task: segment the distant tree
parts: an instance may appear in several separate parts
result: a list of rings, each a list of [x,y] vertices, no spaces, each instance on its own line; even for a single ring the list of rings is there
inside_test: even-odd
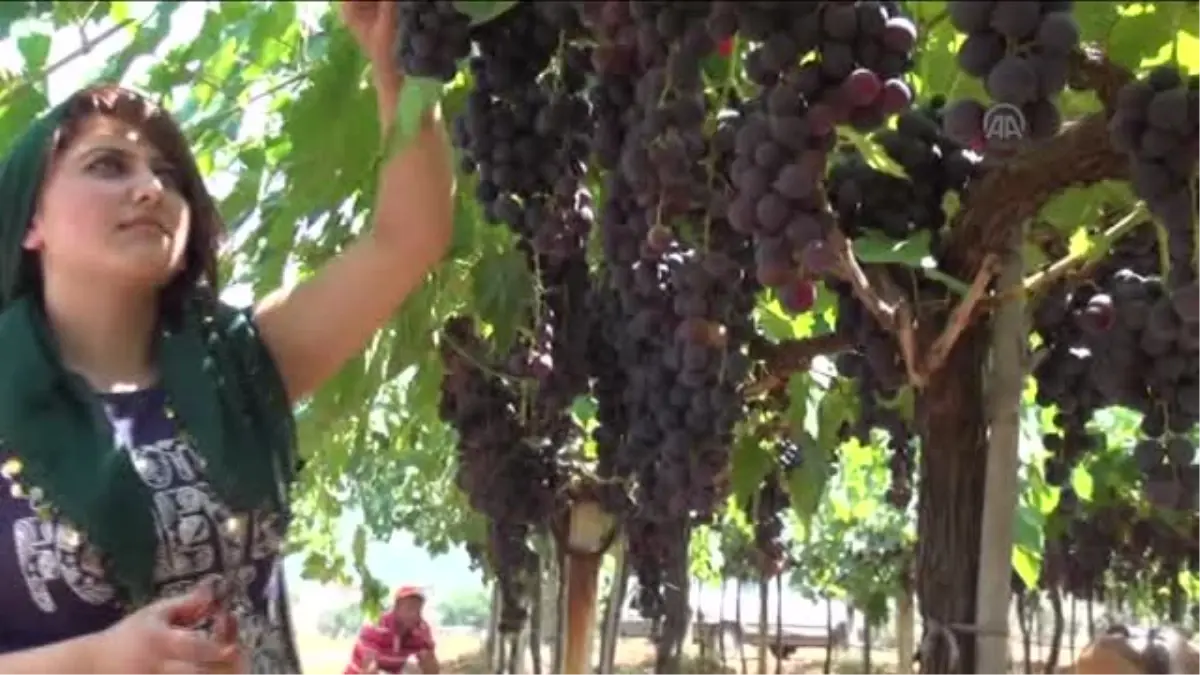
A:
[[[488,594],[482,590],[474,591],[458,591],[448,596],[443,600],[437,603],[436,608],[440,618],[440,623],[447,626],[465,626],[482,629],[487,626],[490,613],[490,599]]]
[[[364,616],[360,603],[353,602],[335,609],[325,610],[318,619],[317,628],[320,634],[327,637],[336,639],[355,635],[363,624]]]

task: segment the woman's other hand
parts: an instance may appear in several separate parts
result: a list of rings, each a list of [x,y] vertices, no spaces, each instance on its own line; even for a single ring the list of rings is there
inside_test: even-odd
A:
[[[90,649],[96,673],[176,673],[244,672],[245,668],[232,617],[215,605],[210,587],[201,583],[189,593],[157,601],[130,615],[108,629],[94,635]],[[211,616],[216,621],[212,636],[194,627]]]
[[[398,15],[397,2],[372,0],[341,0],[338,8],[341,19],[358,43],[372,64],[376,78],[381,79],[386,86],[393,87],[398,85],[402,75],[399,71],[394,56],[398,25]]]

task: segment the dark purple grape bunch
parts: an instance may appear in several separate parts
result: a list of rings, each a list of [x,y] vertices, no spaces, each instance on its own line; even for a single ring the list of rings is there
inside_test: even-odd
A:
[[[1116,149],[1129,157],[1133,191],[1148,207],[1167,232],[1167,251],[1169,262],[1167,288],[1180,289],[1195,285],[1196,237],[1195,233],[1197,149],[1200,101],[1200,78],[1193,76],[1185,80],[1177,69],[1171,66],[1162,66],[1153,70],[1144,78],[1128,84],[1119,91],[1115,111],[1109,125],[1111,142]],[[1192,316],[1198,311],[1192,290]]]
[[[981,151],[984,147],[1010,147],[1023,141],[1043,139],[1058,134],[1063,120],[1054,99],[1067,87],[1070,54],[1079,46],[1080,29],[1071,12],[1071,1],[989,2],[954,0],[946,3],[952,26],[968,36],[958,50],[958,64],[964,73],[980,79],[992,101],[991,107],[972,99],[955,100],[947,108],[943,122],[948,135],[964,145]]]
[[[902,77],[912,68],[912,57],[918,35],[916,25],[907,17],[900,14],[894,3],[864,1],[851,3],[830,3],[825,5],[821,13],[820,69],[825,79],[838,85],[831,89],[824,101],[832,107],[837,123],[847,123],[857,130],[864,132],[879,128],[892,116],[908,108],[912,101],[912,90]]]
[[[414,0],[409,2],[397,2],[397,14],[398,28],[395,50],[396,62],[402,72],[412,76],[436,79],[446,83],[456,76],[459,61],[469,55],[471,47],[471,26],[470,17],[458,11],[453,0]]]

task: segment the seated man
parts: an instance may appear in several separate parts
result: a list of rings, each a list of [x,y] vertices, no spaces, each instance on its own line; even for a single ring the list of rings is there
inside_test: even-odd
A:
[[[351,662],[344,672],[348,675],[356,675],[362,673],[405,673],[405,667],[410,657],[415,657],[418,673],[435,674],[441,672],[435,653],[435,645],[430,628],[421,615],[425,599],[422,591],[412,586],[404,586],[396,591],[392,609],[382,614],[377,624],[364,625],[353,650]]]

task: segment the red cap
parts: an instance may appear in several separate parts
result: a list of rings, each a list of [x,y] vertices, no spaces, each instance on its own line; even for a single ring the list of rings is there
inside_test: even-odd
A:
[[[394,594],[394,601],[398,601],[405,598],[415,597],[424,600],[426,595],[424,593],[418,586],[406,585],[398,588]]]

